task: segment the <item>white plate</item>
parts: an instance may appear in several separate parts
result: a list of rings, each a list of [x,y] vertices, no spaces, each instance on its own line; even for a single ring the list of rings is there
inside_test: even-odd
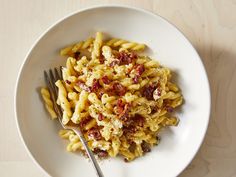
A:
[[[140,9],[121,6],[103,6],[83,10],[71,15],[57,23],[43,34],[30,51],[26,58],[19,75],[16,91],[15,102],[15,110],[20,134],[27,149],[36,163],[48,174],[52,176],[80,177],[89,176],[96,176],[90,163],[86,161],[83,157],[77,154],[65,152],[66,142],[62,140],[58,137],[58,131],[60,127],[57,121],[51,121],[42,103],[38,90],[40,86],[44,85],[43,75],[43,71],[53,67],[65,63],[65,59],[58,56],[58,50],[68,44],[84,39],[89,36],[93,35],[97,31],[101,31],[114,37],[122,38],[147,44],[150,48],[149,54],[160,61],[164,65],[176,72],[178,83],[182,89],[185,102],[178,114],[181,121],[178,127],[163,131],[160,145],[155,147],[152,152],[130,163],[125,163],[122,159],[118,158],[107,160],[101,163],[101,167],[106,177],[119,177],[123,176],[128,177],[141,177],[145,176],[152,177],[156,176],[167,177],[177,176],[190,162],[198,150],[204,138],[209,119],[210,105],[210,95],[207,77],[202,63],[198,55],[195,50],[186,38],[172,25],[161,17]]]

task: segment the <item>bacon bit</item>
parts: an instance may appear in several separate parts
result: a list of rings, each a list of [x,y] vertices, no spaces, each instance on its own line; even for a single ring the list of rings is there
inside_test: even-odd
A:
[[[121,114],[122,113],[124,109],[124,105],[125,105],[122,100],[122,99],[119,98],[117,102],[117,110],[118,114]]]
[[[136,85],[138,82],[138,80],[139,78],[145,70],[144,65],[142,64],[136,64],[133,68],[134,72],[135,70],[135,75],[133,79],[133,81]]]
[[[122,51],[123,52],[119,52],[117,56],[116,56],[119,61],[120,59],[120,64],[126,64],[133,63],[131,62],[135,59],[137,59],[137,54],[133,53],[129,53]]]
[[[137,54],[133,53],[134,52],[130,53],[126,52],[122,51],[123,52],[119,52],[116,57],[117,57],[117,58],[120,62],[120,64],[127,64],[132,63],[132,61],[138,57]]]
[[[133,140],[132,139],[128,139],[131,137],[127,137],[127,143],[131,145],[133,142]],[[127,127],[126,126],[126,128],[127,128]]]
[[[98,157],[102,158],[106,158],[108,155],[109,154],[105,151],[101,150],[98,154]]]
[[[138,82],[139,77],[136,75],[135,75],[133,79],[134,84],[137,84]]]
[[[146,86],[143,91],[143,95],[149,100],[153,99],[153,93],[155,89],[156,88],[152,85],[148,85],[150,86]]]
[[[66,80],[64,81],[68,84],[70,84],[72,83],[68,80]]]
[[[105,59],[103,55],[102,54],[99,58],[99,61],[102,65],[104,63]]]
[[[79,81],[75,84],[78,86],[83,90],[88,91],[86,92],[91,92],[91,88],[87,86],[84,82],[80,81]]]
[[[153,107],[152,106],[152,110],[151,114],[153,114],[159,110],[159,107],[157,106]]]
[[[129,114],[128,114],[130,110],[131,106],[130,103],[125,103],[121,100],[123,99],[118,99],[116,108],[117,112],[118,115],[120,120],[125,121],[127,121],[129,117]]]
[[[84,126],[85,128],[85,126],[92,118],[90,116],[82,120],[79,124],[80,128],[82,128],[82,130]]]
[[[99,156],[100,158],[104,158],[108,156],[108,153],[106,151],[98,149],[99,148],[95,148],[93,152]]]
[[[127,121],[128,119],[128,115],[125,111],[125,113],[119,116],[119,119],[123,121]]]
[[[98,79],[95,79],[93,80],[92,91],[97,91],[101,85],[100,84]]]
[[[102,138],[102,137],[99,130],[96,128],[91,128],[88,132],[88,136],[95,139],[96,140],[101,140]]]
[[[124,104],[121,98],[120,97],[117,101],[117,105],[120,106],[124,106]]]
[[[138,64],[134,66],[134,70],[135,69],[138,76],[141,76],[142,74],[145,70],[145,68],[143,64]]]
[[[104,120],[104,118],[103,114],[99,113],[98,118],[99,122],[100,121]]]
[[[129,125],[131,126],[124,127],[123,130],[124,134],[134,134],[137,129],[136,128],[134,125]]]
[[[152,83],[144,88],[143,90],[143,94],[142,92],[143,96],[145,96],[147,99],[152,100],[153,98],[153,94],[156,88],[157,90],[157,87],[160,91],[160,84],[156,82]],[[158,91],[158,94],[160,94],[162,93]]]
[[[172,113],[174,110],[174,108],[170,106],[167,106],[164,108],[168,111],[166,112]]]
[[[74,53],[74,57],[75,59],[79,59],[80,52],[78,51]]]
[[[120,63],[120,61],[118,60],[113,60],[110,64],[109,66],[112,67],[116,66],[114,65],[119,65]]]
[[[141,145],[143,152],[151,152],[151,149],[149,144],[144,141],[144,143],[143,141]]]
[[[135,151],[136,145],[133,141],[128,144],[130,144],[129,151],[133,153]]]
[[[140,115],[136,114],[134,118],[133,119],[136,124],[141,127],[145,126],[144,125],[145,119]]]
[[[116,93],[117,95],[121,96],[125,95],[126,91],[126,88],[124,86],[117,82],[115,82],[114,84],[113,82],[112,88]]]
[[[138,55],[136,53],[132,52],[131,51],[130,56],[132,59],[137,59],[138,57]]]
[[[120,115],[119,114],[119,118],[123,121],[127,121],[129,117],[129,114],[128,114],[130,110],[131,106],[128,102],[127,104],[125,104],[124,108]]]
[[[109,84],[110,82],[109,78],[107,77],[109,76],[104,76],[101,78],[103,83],[105,84]]]

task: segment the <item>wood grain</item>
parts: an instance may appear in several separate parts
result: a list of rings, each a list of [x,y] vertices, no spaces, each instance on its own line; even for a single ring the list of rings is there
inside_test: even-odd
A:
[[[0,51],[1,55],[0,64],[0,112],[1,116],[0,133],[0,176],[5,177],[21,176],[28,177],[41,177],[45,175],[32,162],[26,152],[17,133],[13,107],[13,95],[17,74],[24,57],[32,44],[41,34],[45,30],[56,21],[70,13],[82,8],[94,5],[113,3],[125,4],[143,8],[154,12],[164,17],[176,25],[190,40],[196,48],[200,55],[203,61],[207,71],[211,87],[212,99],[212,106],[210,123],[204,142],[196,156],[188,167],[180,176],[185,177],[236,177],[236,117],[236,94],[234,93],[236,90],[236,0],[179,0],[177,1],[169,0],[69,0],[65,1],[61,0],[42,0],[38,1],[26,0],[17,0],[13,1],[1,0],[0,13]]]

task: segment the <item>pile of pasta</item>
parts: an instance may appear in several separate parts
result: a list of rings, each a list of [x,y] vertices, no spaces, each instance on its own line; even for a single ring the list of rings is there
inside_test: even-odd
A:
[[[102,33],[97,32],[95,38],[89,38],[76,44],[72,45],[61,50],[60,54],[67,57],[66,66],[62,68],[62,72],[63,80],[58,80],[55,84],[58,88],[58,95],[57,104],[61,106],[63,114],[62,124],[72,124],[80,128],[92,151],[100,157],[115,156],[119,155],[123,156],[125,161],[131,161],[138,157],[142,156],[146,153],[151,151],[151,148],[159,143],[159,131],[165,127],[176,126],[180,120],[172,115],[175,108],[182,104],[183,100],[182,94],[177,86],[171,82],[171,71],[167,68],[160,65],[157,61],[153,60],[150,57],[139,54],[145,49],[146,45],[119,39],[104,40]],[[84,152],[84,148],[77,135],[72,131],[63,129],[59,133],[60,137],[70,140],[67,146],[67,151],[79,151]],[[42,92],[46,107],[53,119],[57,117],[53,109],[53,105],[50,101],[50,95],[45,87]]]

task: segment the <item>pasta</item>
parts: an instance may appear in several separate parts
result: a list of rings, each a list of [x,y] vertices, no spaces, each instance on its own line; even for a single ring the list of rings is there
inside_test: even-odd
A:
[[[145,48],[145,44],[141,44],[134,42],[127,41],[122,39],[112,38],[114,39],[112,39],[108,41],[107,41],[106,45],[112,47],[116,48],[117,47],[122,47],[120,48],[130,50],[134,51],[138,51],[146,49]]]
[[[97,32],[95,38],[92,37],[73,45],[67,47],[61,50],[60,54],[67,57],[66,65],[62,70],[63,79],[56,82],[55,84],[58,88],[58,94],[57,103],[62,108],[63,116],[62,120],[65,125],[71,123],[81,129],[88,144],[92,151],[100,157],[104,157],[108,156],[115,157],[119,155],[124,157],[125,161],[131,161],[138,157],[142,156],[146,153],[151,151],[151,148],[159,143],[159,132],[166,127],[174,126],[178,125],[179,119],[173,115],[173,110],[182,104],[183,97],[178,86],[171,81],[171,71],[154,60],[137,52],[144,50],[146,46],[143,44],[121,39],[113,38],[109,40],[105,40],[101,32]],[[84,152],[84,148],[78,137],[73,131],[67,130],[60,130],[59,136],[68,140],[67,150],[71,152],[78,151]],[[49,93],[46,89],[42,89],[41,91],[46,107],[53,119],[55,115]],[[87,54],[83,55],[83,50],[87,50]]]
[[[50,94],[47,88],[41,88],[41,95],[44,101],[45,105],[45,106],[51,117],[53,119],[57,118],[57,116],[54,110],[53,106],[53,102],[51,101]]]
[[[67,93],[66,89],[63,84],[59,79],[55,84],[58,88],[58,102],[61,107],[62,107],[63,111],[63,117],[62,122],[63,124],[67,124],[70,120],[70,118],[72,115],[71,106],[67,98]]]
[[[73,56],[74,58],[75,54],[76,53],[80,50],[82,50],[89,49],[93,43],[94,39],[95,38],[88,38],[88,39],[84,41],[80,41],[80,42],[75,44],[71,46],[66,47],[60,50],[60,55],[63,56]]]

